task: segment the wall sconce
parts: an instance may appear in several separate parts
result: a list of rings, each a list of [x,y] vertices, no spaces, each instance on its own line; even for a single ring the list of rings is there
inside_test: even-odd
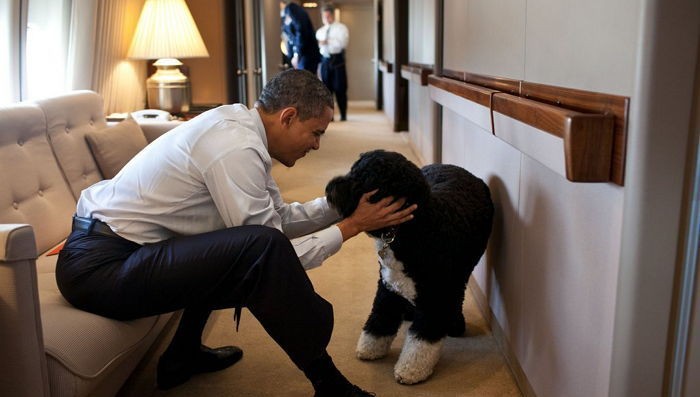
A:
[[[177,58],[209,57],[208,52],[190,12],[184,0],[146,0],[133,37],[127,58],[145,60],[158,59],[153,64],[156,68],[156,72],[148,78],[146,84],[147,90],[148,108],[165,110],[174,114],[181,114],[189,111],[191,99],[191,88],[189,79],[179,68],[182,64]]]

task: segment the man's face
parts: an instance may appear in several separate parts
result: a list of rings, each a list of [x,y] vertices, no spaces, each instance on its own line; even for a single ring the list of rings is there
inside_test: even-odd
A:
[[[318,150],[320,147],[320,140],[333,117],[333,109],[326,107],[321,117],[300,121],[296,113],[287,120],[283,120],[283,133],[280,140],[274,149],[270,147],[273,157],[288,167],[292,167],[298,159],[303,158],[310,150]]]
[[[323,11],[322,14],[322,20],[324,24],[330,24],[334,22],[334,17],[333,12],[329,11]]]

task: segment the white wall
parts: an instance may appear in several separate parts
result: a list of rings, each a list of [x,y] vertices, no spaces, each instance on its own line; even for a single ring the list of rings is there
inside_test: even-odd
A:
[[[435,52],[434,46],[435,40],[435,0],[409,0],[409,45],[408,49],[409,53],[409,61],[424,64],[433,64]]]
[[[409,81],[409,107],[408,111],[409,125],[409,141],[414,151],[423,164],[429,164],[434,162],[433,148],[434,108],[427,86],[422,86],[414,81]],[[408,56],[409,62],[433,65],[435,53],[434,47],[435,39],[435,0],[409,0],[409,39]]]
[[[534,392],[541,397],[606,396],[609,388],[622,224],[624,188],[610,183],[573,183],[453,112],[443,110],[443,162],[461,165],[487,181],[496,203],[496,223],[487,255],[475,272],[475,279],[488,298],[492,309]],[[627,96],[633,93],[640,8],[639,0],[606,1],[542,0],[445,0],[445,27],[444,68]]]
[[[395,35],[394,28],[394,0],[382,0],[382,19],[383,23],[382,38],[383,46],[379,59],[392,63],[394,69],[396,69],[395,61],[394,57],[395,53],[394,40]],[[395,79],[393,73],[382,73],[383,105],[383,111],[392,125],[394,124],[395,104]]]
[[[340,10],[340,21],[348,27],[350,38],[346,54],[346,67],[348,79],[348,99],[352,101],[363,100],[373,100],[375,95],[375,65],[372,61],[375,41],[375,22],[373,5],[371,0],[356,2],[337,5]]]
[[[641,15],[634,80],[634,90],[630,107],[630,138],[627,145],[626,178],[618,294],[615,304],[615,319],[610,396],[671,395],[666,387],[669,374],[668,359],[671,355],[671,341],[675,333],[675,316],[680,259],[683,255],[680,243],[683,239],[682,219],[690,186],[685,186],[688,161],[688,149],[693,123],[692,114],[698,111],[697,96],[693,96],[693,81],[697,79],[697,66],[700,61],[700,3],[696,0],[641,0]],[[682,379],[673,377],[679,384]]]
[[[416,155],[423,165],[431,164],[435,161],[433,152],[434,144],[433,130],[434,110],[433,103],[427,86],[423,86],[413,81],[409,81],[409,105],[408,113],[409,125],[408,138],[411,146]]]
[[[465,167],[488,181],[496,206],[496,220],[488,251],[474,275],[479,288],[485,292],[495,317],[526,378],[526,389],[539,396],[629,396],[664,395],[673,316],[674,277],[678,264],[684,197],[684,173],[688,156],[686,148],[692,123],[693,85],[700,54],[700,4],[693,0],[623,0],[612,2],[605,0],[444,0],[444,68],[630,97],[625,188],[609,183],[572,183],[453,111],[443,108],[443,161]],[[698,367],[697,334],[692,334],[687,367],[691,372]],[[690,371],[678,382],[691,391],[697,386]]]

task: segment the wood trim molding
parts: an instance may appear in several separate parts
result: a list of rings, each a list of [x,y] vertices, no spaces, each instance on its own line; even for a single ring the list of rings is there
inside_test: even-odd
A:
[[[401,65],[401,72],[402,76],[408,80],[418,82],[422,86],[428,86],[428,76],[433,73],[433,65],[422,64],[418,63],[409,63],[407,64]]]
[[[384,73],[388,73],[389,74],[393,73],[393,64],[390,62],[383,60],[379,60],[378,67],[378,69]]]
[[[484,75],[447,69],[443,71],[443,75],[458,80],[477,85],[493,89],[499,91],[516,95],[519,94],[521,81],[517,80]]]
[[[473,98],[470,94],[481,95],[480,92],[465,91],[462,96],[446,90],[444,85],[437,86],[430,82],[428,89],[431,100],[438,104],[444,109],[448,109],[457,114],[469,120],[474,124],[486,131],[493,132],[493,120],[489,97],[483,97],[483,100],[471,100],[468,98]],[[439,110],[438,115],[443,114]]]
[[[564,146],[565,172],[567,179],[577,182],[606,182],[610,180],[614,117],[610,115],[590,113],[583,113],[503,93],[498,93],[493,96],[492,111],[500,113],[531,126],[539,130],[545,131],[563,139]],[[498,131],[493,131],[498,136]]]
[[[491,108],[491,96],[499,91],[456,80],[449,78],[430,75],[428,79],[429,84],[436,87],[481,105]]]
[[[477,306],[488,325],[490,326],[493,336],[507,363],[510,368],[515,381],[518,386],[523,397],[537,397],[537,396],[524,371],[516,355],[515,350],[509,341],[506,333],[501,326],[489,303],[489,299],[472,273],[469,278],[467,291],[471,292]]]
[[[627,97],[546,85],[522,81],[520,96],[540,102],[548,103],[553,105],[583,112],[611,115],[614,120],[610,180],[619,185],[624,185],[624,174],[626,151],[626,144],[629,104],[630,99]]]
[[[627,122],[630,98],[619,96],[546,85],[452,70],[443,70],[442,76],[429,75],[428,80],[430,85],[490,108],[493,121],[494,111],[539,130],[563,139],[565,177],[573,182],[612,182],[623,186]],[[499,130],[493,124],[491,131],[499,137]]]

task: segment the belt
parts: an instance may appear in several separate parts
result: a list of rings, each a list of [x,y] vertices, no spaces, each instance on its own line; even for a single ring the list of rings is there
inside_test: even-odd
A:
[[[93,234],[111,237],[117,237],[121,238],[119,235],[112,231],[110,227],[105,223],[99,220],[93,218],[89,218],[81,217],[75,215],[73,216],[72,229],[74,231],[82,231],[89,235]]]

